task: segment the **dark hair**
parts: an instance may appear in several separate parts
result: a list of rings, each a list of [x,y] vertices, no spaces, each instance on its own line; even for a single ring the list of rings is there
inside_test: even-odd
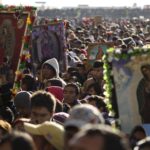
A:
[[[31,72],[29,68],[27,68],[23,70],[23,74],[30,74],[30,72]]]
[[[56,102],[56,106],[55,113],[62,112],[63,110],[63,106],[62,101],[61,103],[58,99]]]
[[[100,85],[96,82],[91,84],[87,87],[87,93],[92,87],[95,91],[97,96],[98,95],[103,95],[102,89],[101,89]]]
[[[14,120],[14,114],[12,110],[8,107],[7,107],[4,106],[0,108],[0,115],[2,119],[10,123],[11,124]]]
[[[138,125],[134,127],[131,132],[131,136],[135,136],[133,135],[137,132],[143,132],[146,136],[146,133],[144,129],[141,125]]]
[[[56,86],[63,87],[61,80],[60,80],[57,78],[51,78],[53,79],[48,79],[46,82],[51,84],[51,86]]]
[[[142,70],[143,69],[145,68],[150,69],[150,64],[143,64],[141,67],[141,72]]]
[[[65,88],[68,87],[73,87],[75,90],[76,95],[80,94],[80,87],[75,83],[68,83],[65,87]]]
[[[82,83],[82,78],[78,71],[74,71],[70,73],[71,77],[71,79],[74,79],[76,83],[77,82],[78,82],[82,84],[83,82]]]
[[[96,68],[103,67],[103,62],[100,60],[96,60],[93,65],[93,68]]]
[[[36,82],[33,76],[28,74],[25,74],[21,81],[22,81],[22,84],[25,84],[27,87],[27,91],[35,91],[36,87]]]
[[[54,112],[55,110],[56,105],[56,101],[55,97],[51,94],[47,92],[43,91],[38,91],[34,93],[33,94],[31,98],[31,109],[34,107],[44,107],[50,112]]]
[[[104,97],[99,96],[95,95],[92,95],[88,97],[87,100],[88,101],[90,102],[95,101],[96,105],[96,106],[98,109],[103,108],[103,111],[108,112],[108,110],[105,102],[104,101]]]
[[[115,131],[112,127],[105,125],[89,125],[82,130],[77,133],[73,139],[74,140],[78,140],[83,137],[87,136],[91,138],[91,139],[96,136],[97,137],[103,138],[104,140],[103,150],[130,150],[129,144],[128,141],[123,133],[117,130]]]
[[[33,141],[33,140],[29,134],[21,132],[19,132],[15,131],[11,133],[6,135],[6,136],[3,137],[1,142],[0,145],[2,145],[7,142],[10,142],[11,149],[14,150],[36,150],[35,145]]]
[[[83,63],[79,63],[78,62],[77,67],[84,68],[85,70],[85,65]]]
[[[77,71],[77,68],[73,67],[68,67],[67,72],[70,73],[74,71]]]
[[[135,137],[135,133],[138,132],[143,132],[145,135],[146,138],[146,133],[144,129],[141,125],[136,125],[138,126],[135,126],[132,130],[129,138],[131,147],[134,148],[136,144],[140,139],[138,139]]]

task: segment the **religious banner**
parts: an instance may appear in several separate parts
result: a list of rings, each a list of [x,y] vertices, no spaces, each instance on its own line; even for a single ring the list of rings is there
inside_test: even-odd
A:
[[[95,61],[95,60],[102,59],[104,53],[105,54],[106,53],[108,48],[109,48],[111,44],[109,43],[92,43],[88,45],[87,53],[88,65],[90,68],[92,66]]]
[[[26,64],[30,62],[30,49],[29,51],[30,45],[30,38],[33,22],[34,24],[36,8],[34,7],[26,7],[18,6],[20,7],[12,6],[5,6],[1,5],[0,8],[0,53],[1,57],[0,60],[2,64],[6,59],[6,57],[8,62],[9,60],[9,71],[12,71],[15,76],[13,89],[11,89],[12,94],[15,95],[18,90],[19,92],[20,88],[20,82],[22,78],[24,69],[26,69]]]
[[[64,22],[62,21],[52,21],[44,25],[34,26],[32,32],[32,52],[31,50],[32,57],[32,61],[37,64],[38,64],[48,59],[53,58],[53,57],[57,59],[59,63],[61,69],[64,70],[66,66],[65,51],[65,37]]]
[[[149,124],[150,122],[149,115],[150,117],[150,104],[148,100],[150,97],[150,82],[149,78],[150,74],[150,48],[146,47],[148,48],[141,48],[131,49],[125,52],[118,49],[114,50],[114,51],[109,53],[107,57],[109,63],[110,61],[112,65],[111,72],[109,73],[113,75],[114,79],[114,83],[117,99],[118,108],[119,112],[119,118],[122,130],[126,132],[126,133],[130,133],[134,126],[141,123],[145,124]],[[111,89],[113,86],[109,77],[110,76],[105,76],[105,81],[106,79],[107,84],[105,88],[106,89],[105,94],[107,95],[111,95]],[[109,67],[108,65],[107,71]],[[110,89],[107,88],[109,87]]]
[[[11,68],[15,71],[16,71],[20,55],[21,50],[23,45],[23,38],[25,34],[27,22],[28,15],[27,8],[24,10],[23,8],[11,7],[1,7],[0,12],[0,50],[0,63],[3,63],[4,58],[6,58],[6,57],[10,60]]]

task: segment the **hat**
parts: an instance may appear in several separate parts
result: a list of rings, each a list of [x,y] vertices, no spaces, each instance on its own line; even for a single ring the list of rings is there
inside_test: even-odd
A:
[[[63,133],[64,135],[64,130],[63,126],[59,124],[54,122],[49,122],[47,121],[41,124],[37,125],[36,125],[29,123],[24,123],[24,127],[27,132],[34,135],[39,135],[44,136],[47,141],[48,139],[48,142],[54,146],[57,150],[63,150],[63,145],[64,141],[63,140],[64,136]]]
[[[70,110],[69,115],[70,115],[68,119],[67,119],[65,123],[65,127],[72,126],[76,126],[74,127],[80,128],[84,125],[85,125],[89,123],[96,124],[100,123],[104,123],[104,119],[102,115],[97,108],[89,104],[80,104],[82,105],[77,105]]]

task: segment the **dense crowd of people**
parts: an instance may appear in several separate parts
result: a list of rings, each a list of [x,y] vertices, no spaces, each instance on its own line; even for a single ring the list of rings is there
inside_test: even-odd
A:
[[[79,8],[66,8],[60,9],[54,8],[44,9],[46,10],[41,9],[38,13],[39,16],[43,17],[56,18],[54,17],[63,18],[71,19],[75,17],[79,19],[81,19],[86,16],[91,17],[99,15],[105,18],[113,19],[120,18],[131,18],[135,17],[139,18],[139,16],[144,16],[145,18],[149,18],[150,9],[148,8],[140,8],[136,7],[130,8],[126,7],[118,8],[112,7],[108,8],[98,7],[93,8],[91,7],[83,8],[77,7]]]
[[[0,149],[5,150],[78,150],[128,150],[132,149],[139,150],[146,150],[150,149],[150,140],[141,124],[134,127],[131,133],[123,133],[122,129],[117,129],[114,116],[109,115],[111,114],[106,102],[103,88],[104,82],[103,75],[104,77],[103,66],[104,62],[100,59],[95,59],[93,63],[89,65],[87,54],[88,45],[92,43],[113,43],[114,48],[118,48],[122,51],[127,51],[136,47],[142,47],[150,42],[150,21],[146,19],[135,19],[133,20],[125,19],[110,21],[102,19],[101,23],[97,24],[93,21],[72,22],[66,21],[65,32],[67,48],[66,52],[67,64],[67,69],[63,72],[61,72],[58,60],[55,58],[51,58],[47,60],[43,60],[35,69],[35,73],[32,72],[33,66],[28,64],[23,71],[23,75],[20,82],[20,90],[13,96],[11,92],[14,82],[14,74],[11,69],[11,65],[8,58],[6,57],[0,67]],[[150,123],[146,120],[141,120],[145,123]],[[149,101],[147,107],[150,108],[150,104]]]

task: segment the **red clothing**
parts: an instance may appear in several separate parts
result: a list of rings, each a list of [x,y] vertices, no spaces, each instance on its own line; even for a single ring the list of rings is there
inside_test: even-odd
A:
[[[62,102],[64,96],[63,95],[63,88],[56,86],[51,86],[47,88],[46,91],[50,92],[52,94],[59,100]]]

